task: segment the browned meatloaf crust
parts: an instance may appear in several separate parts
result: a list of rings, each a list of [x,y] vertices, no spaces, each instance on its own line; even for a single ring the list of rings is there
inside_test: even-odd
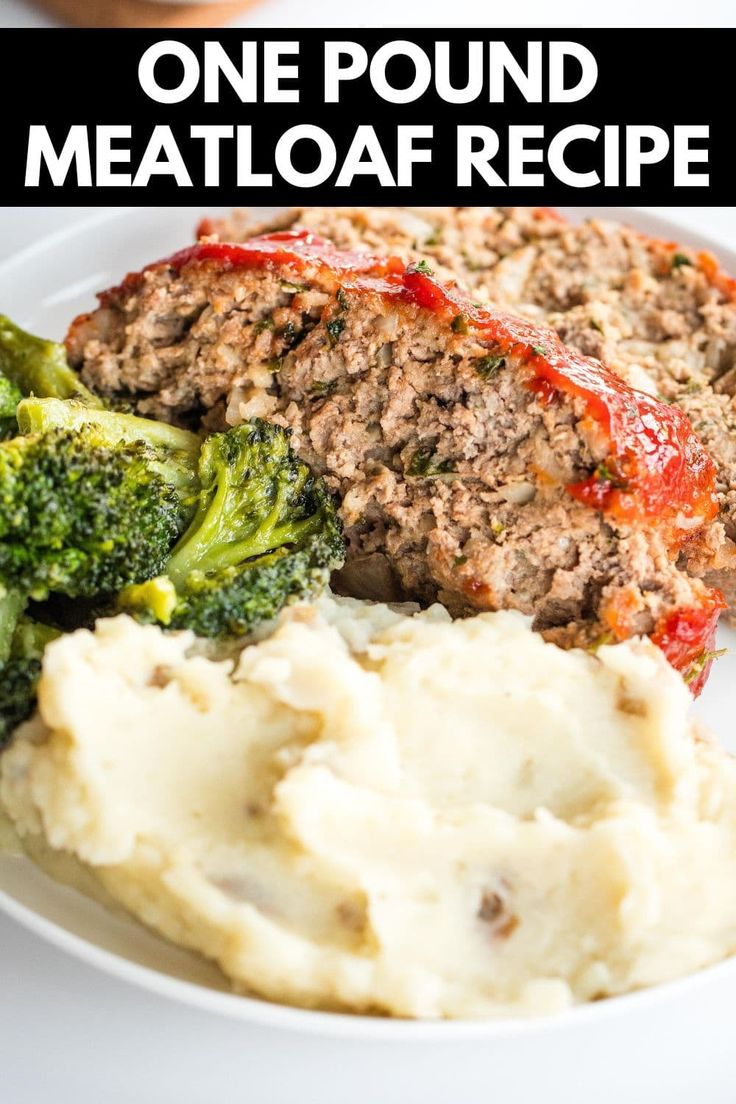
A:
[[[439,599],[458,615],[476,609],[513,608],[534,616],[535,626],[560,643],[589,645],[616,636],[656,632],[673,612],[702,607],[705,589],[675,563],[669,524],[611,516],[573,499],[567,486],[590,477],[608,461],[610,442],[582,398],[560,392],[553,397],[529,387],[527,359],[547,353],[533,346],[503,348],[465,324],[463,315],[448,319],[413,302],[394,301],[368,283],[359,288],[338,280],[331,270],[308,264],[299,272],[275,261],[266,268],[250,269],[201,256],[159,263],[104,295],[99,310],[74,322],[68,338],[69,355],[89,385],[104,393],[131,397],[140,411],[191,424],[204,416],[210,426],[236,424],[257,414],[292,427],[295,446],[339,495],[353,569],[348,587],[371,597]],[[560,359],[567,355],[552,333],[527,329]],[[693,516],[693,534],[717,545],[718,533]]]
[[[736,609],[736,282],[723,276],[711,256],[651,238],[617,223],[595,220],[573,227],[545,208],[299,208],[279,218],[279,225],[305,226],[333,238],[340,247],[399,253],[409,258],[427,257],[483,300],[506,306],[523,316],[552,325],[568,345],[603,361],[632,385],[683,408],[719,467],[718,495],[727,538],[717,564],[709,561],[709,579],[725,590],[731,607]],[[235,242],[251,235],[253,221],[237,213],[232,219],[206,222],[201,229]],[[707,566],[691,558],[691,570],[702,571]]]

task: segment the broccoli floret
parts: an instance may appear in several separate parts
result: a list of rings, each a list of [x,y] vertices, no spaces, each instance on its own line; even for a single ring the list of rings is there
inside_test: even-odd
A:
[[[0,441],[15,435],[18,431],[16,415],[16,409],[23,396],[18,387],[4,375],[0,374]]]
[[[20,432],[26,434],[41,434],[53,429],[63,429],[71,431],[94,428],[98,441],[114,448],[121,444],[143,443],[149,449],[149,464],[166,482],[176,489],[183,500],[190,496],[193,504],[199,488],[197,471],[201,440],[197,434],[165,423],[125,413],[88,407],[84,402],[58,400],[53,398],[29,398],[22,400],[17,409],[17,419]]]
[[[221,638],[243,636],[261,623],[274,617],[288,602],[316,595],[328,584],[331,567],[340,566],[334,548],[317,536],[308,540],[304,548],[294,551],[280,550],[238,567],[226,568],[209,576],[195,571],[188,578],[186,588],[180,595],[167,575],[131,587],[124,592],[121,608],[144,621],[157,621],[171,629],[189,629],[200,637]]]
[[[74,430],[55,429],[39,434],[0,443],[0,582],[40,601],[53,591],[75,597],[115,592],[132,582],[148,579],[162,571],[174,542],[186,523],[187,515],[176,492],[151,466],[149,450],[141,443],[108,445],[93,425]]]
[[[15,627],[8,642],[8,652],[0,664],[0,749],[7,743],[16,727],[29,717],[35,708],[37,684],[40,676],[43,653],[47,644],[61,634],[55,629],[22,616],[15,619]],[[6,628],[8,623],[7,612],[3,615],[2,608],[9,596],[0,600],[0,621]]]
[[[0,315],[0,372],[19,389],[23,396],[53,397],[60,399],[77,399],[95,407],[102,405],[100,400],[83,385],[67,362],[66,350],[63,345],[27,333],[4,316]]]
[[[286,430],[257,418],[229,432],[210,436],[202,446],[199,469],[201,487],[198,506],[188,529],[175,548],[167,564],[164,577],[129,588],[121,595],[121,606],[143,620],[156,620],[175,629],[187,628],[204,637],[242,636],[260,622],[274,617],[287,602],[313,594],[327,584],[330,571],[344,561],[344,543],[335,508],[325,487],[292,452]]]

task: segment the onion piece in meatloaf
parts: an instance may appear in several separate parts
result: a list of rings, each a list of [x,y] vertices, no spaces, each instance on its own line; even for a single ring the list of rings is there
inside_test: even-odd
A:
[[[351,557],[341,583],[360,596],[442,601],[456,616],[483,609],[513,608],[533,616],[535,627],[562,646],[591,646],[637,634],[651,634],[697,691],[703,684],[722,596],[677,566],[684,547],[708,546],[715,507],[715,467],[681,411],[633,389],[599,363],[567,349],[552,331],[478,304],[437,280],[423,263],[406,267],[394,258],[342,252],[312,233],[284,231],[239,245],[201,243],[127,278],[120,287],[103,293],[98,311],[75,320],[68,336],[69,355],[87,383],[102,393],[130,398],[141,412],[189,424],[202,420],[213,429],[260,415],[290,427],[297,452],[323,475],[339,498]]]
[[[553,327],[569,347],[599,359],[636,388],[652,393],[685,411],[718,468],[716,491],[726,539],[705,549],[695,544],[688,549],[688,569],[723,589],[736,623],[736,281],[722,273],[713,255],[654,238],[615,222],[596,219],[574,226],[546,207],[342,208],[306,207],[284,213],[277,220],[282,227],[305,228],[332,238],[340,247],[398,254],[410,261],[425,257],[445,276],[457,279],[474,296]],[[237,213],[229,219],[203,221],[200,231],[237,241],[254,233],[252,219]]]

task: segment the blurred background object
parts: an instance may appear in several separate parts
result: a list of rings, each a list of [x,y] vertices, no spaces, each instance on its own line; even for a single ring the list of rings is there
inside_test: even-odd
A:
[[[39,4],[55,16],[72,25],[83,27],[204,27],[225,23],[253,5],[257,0],[201,0],[197,2],[171,2],[159,0],[38,0]]]
[[[443,27],[448,26],[498,29],[511,26],[580,28],[585,27],[736,27],[736,3],[732,0],[664,0],[607,0],[597,4],[584,0],[518,0],[513,5],[499,0],[407,0],[370,0],[369,4],[349,3],[343,0],[260,0],[250,5],[227,1],[237,10],[226,18],[229,26],[246,28],[367,27]],[[49,28],[70,25],[40,0],[0,0],[0,28],[20,27]],[[215,25],[214,12],[201,12],[197,15],[209,25]],[[76,0],[81,7],[97,4],[102,0]],[[112,6],[116,0],[106,0],[106,6]],[[153,6],[155,0],[145,0]]]

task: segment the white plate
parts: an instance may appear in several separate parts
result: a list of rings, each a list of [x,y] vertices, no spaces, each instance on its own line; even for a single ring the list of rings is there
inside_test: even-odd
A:
[[[592,1026],[624,1015],[632,1030],[645,1030],[648,1017],[675,1016],[698,999],[712,1016],[720,1018],[727,1003],[736,999],[736,958],[678,982],[571,1011],[552,1020],[437,1023],[414,1023],[302,1011],[229,994],[220,972],[201,959],[171,946],[126,916],[114,914],[48,878],[25,858],[0,855],[0,909],[46,940],[117,977],[176,1000],[247,1021],[313,1033],[375,1039],[499,1038],[559,1030],[572,1024]],[[202,214],[227,213],[182,207],[178,208],[133,208],[109,210],[51,235],[0,265],[0,310],[32,330],[51,337],[62,337],[72,315],[91,306],[95,292],[119,281],[123,273],[176,250],[192,239],[193,229]],[[727,269],[736,272],[736,254],[665,221],[624,208],[579,208],[560,209],[572,221],[596,215],[621,219],[661,237],[710,249],[718,255]],[[736,650],[717,663],[705,693],[695,711],[718,735],[727,740],[736,674]],[[736,634],[722,629],[719,643],[735,649]],[[260,209],[255,212],[261,218],[278,209]]]

